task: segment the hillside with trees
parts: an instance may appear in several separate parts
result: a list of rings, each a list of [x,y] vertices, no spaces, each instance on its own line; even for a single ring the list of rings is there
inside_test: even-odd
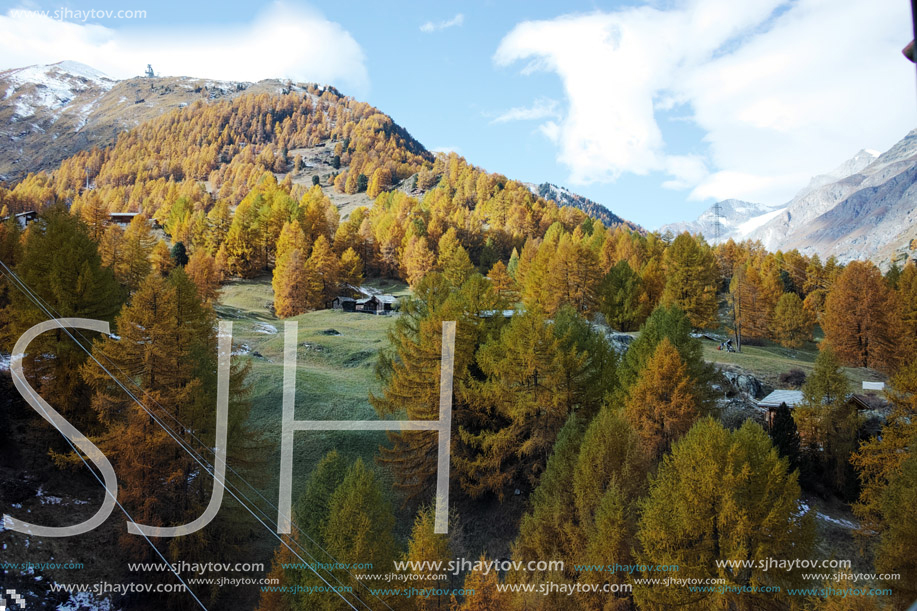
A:
[[[861,572],[900,573],[901,580],[870,579],[869,587],[891,587],[893,595],[869,601],[887,608],[905,608],[917,580],[912,503],[917,493],[914,456],[917,328],[917,265],[893,266],[884,276],[873,263],[767,251],[757,242],[710,244],[697,235],[662,236],[602,220],[535,194],[524,184],[474,166],[456,154],[433,155],[377,109],[322,87],[301,93],[251,95],[178,109],[119,136],[113,146],[80,152],[49,173],[33,174],[0,193],[3,215],[35,209],[38,218],[23,229],[12,216],[0,225],[0,349],[7,353],[24,330],[51,316],[108,320],[113,336],[44,334],[23,359],[28,380],[117,463],[123,502],[138,522],[164,526],[184,523],[202,512],[212,486],[206,455],[213,456],[218,319],[248,327],[233,350],[228,462],[269,496],[275,493],[283,351],[282,321],[295,320],[314,334],[297,337],[297,351],[328,385],[300,370],[305,395],[324,419],[346,420],[365,412],[384,419],[437,419],[443,321],[456,321],[451,456],[450,536],[433,534],[431,513],[438,441],[428,430],[370,433],[320,438],[295,482],[294,532],[278,541],[265,534],[259,510],[273,526],[271,508],[235,482],[233,504],[204,532],[155,544],[167,560],[229,557],[250,544],[273,559],[266,573],[287,585],[315,586],[332,579],[353,589],[344,600],[391,608],[417,608],[412,601],[373,592],[396,561],[482,557],[564,561],[563,570],[454,575],[454,587],[475,588],[475,596],[430,598],[420,608],[487,609],[712,609],[826,608],[823,594],[792,595],[791,588],[821,587],[798,572],[731,566],[726,561],[834,557],[862,545]],[[754,347],[807,365],[798,406],[776,409],[772,422],[754,406],[742,412],[728,409],[735,395],[710,340],[731,340],[751,367]],[[387,318],[328,311],[334,298],[353,295],[362,286],[404,287],[399,312]],[[260,609],[341,608],[340,597],[307,598],[251,588],[244,601]],[[888,381],[887,404],[865,415],[852,399],[850,369]],[[656,565],[679,565],[678,577],[723,585],[718,591],[647,585]],[[378,570],[308,570],[291,566],[318,551],[341,563],[371,562]],[[121,558],[157,558],[144,540],[121,532],[111,554]],[[612,594],[523,591],[547,584],[631,585]],[[837,537],[815,505],[853,512],[859,522]],[[81,458],[46,429],[55,466],[80,469]],[[341,211],[335,196],[363,193],[370,204]],[[345,323],[370,332],[329,346]],[[311,173],[303,154],[326,159],[327,174]],[[182,605],[177,593],[133,606]],[[224,605],[232,593],[205,587],[201,592]],[[111,212],[137,213],[125,228],[111,220]],[[475,528],[500,530],[494,537],[474,536]]]

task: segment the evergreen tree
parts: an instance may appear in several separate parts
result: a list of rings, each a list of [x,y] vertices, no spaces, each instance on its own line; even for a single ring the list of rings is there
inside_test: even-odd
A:
[[[519,292],[518,287],[515,281],[508,272],[506,267],[502,261],[497,261],[490,270],[488,274],[488,278],[493,284],[495,290],[500,297],[505,300],[508,305],[514,305],[519,299]]]
[[[450,548],[448,536],[441,534],[434,534],[434,527],[435,511],[431,505],[420,509],[415,519],[408,545],[407,551],[403,557],[404,561],[414,563],[418,568],[423,562],[431,563],[440,562],[444,568],[453,557]],[[413,587],[420,589],[424,588],[445,590],[441,581],[431,577],[427,569],[416,568],[411,572],[422,578],[412,580]],[[445,608],[448,600],[445,594],[438,594],[433,596],[420,598],[413,607],[422,611]]]
[[[379,415],[405,417],[412,420],[436,420],[439,415],[439,392],[442,327],[443,320],[457,320],[454,365],[454,395],[452,448],[453,472],[458,479],[458,467],[463,457],[467,460],[470,450],[463,445],[457,430],[463,428],[474,431],[487,423],[487,415],[472,410],[463,396],[463,389],[474,361],[476,348],[487,341],[493,331],[505,322],[501,317],[470,316],[466,313],[498,309],[499,299],[490,283],[479,275],[474,276],[457,291],[453,290],[437,272],[432,272],[419,282],[413,297],[402,302],[401,314],[395,321],[389,333],[390,347],[380,353],[376,371],[381,383],[381,393],[370,393],[370,400]],[[436,436],[424,431],[390,432],[391,447],[382,448],[382,462],[390,466],[395,477],[396,486],[407,491],[413,497],[428,491],[435,482],[437,442]]]
[[[839,275],[825,302],[825,313],[823,324],[826,342],[831,345],[840,360],[852,366],[868,367],[886,370],[893,370],[898,361],[900,350],[899,341],[901,325],[896,295],[888,286],[875,266],[870,262],[852,261]]]
[[[359,256],[352,247],[348,247],[341,255],[339,267],[340,272],[340,276],[339,280],[342,285],[348,285],[354,287],[360,287],[363,282],[363,265]]]
[[[220,273],[217,267],[215,258],[208,252],[204,249],[198,249],[193,252],[184,268],[190,279],[194,282],[197,287],[202,300],[209,302],[215,301],[219,293],[220,285]]]
[[[784,293],[777,302],[773,317],[773,326],[774,338],[783,346],[789,348],[799,348],[806,341],[811,339],[812,321],[803,306],[803,302],[796,293]]]
[[[678,565],[680,578],[708,579],[721,578],[732,587],[775,585],[782,587],[796,583],[800,577],[790,572],[764,570],[756,564],[749,568],[717,567],[717,560],[756,559],[768,557],[805,556],[813,543],[811,518],[800,514],[798,506],[800,492],[796,474],[789,470],[786,460],[780,458],[766,434],[757,424],[747,421],[739,431],[731,433],[711,418],[697,423],[688,434],[673,446],[672,454],[665,457],[652,484],[641,515],[638,536],[642,546],[638,561],[648,565]],[[721,607],[752,610],[776,602],[774,594],[708,592],[696,594],[690,601],[695,608]],[[633,594],[641,608],[665,608],[669,605],[686,603],[684,591],[671,588],[636,587]],[[782,594],[775,597],[788,606]]]
[[[507,265],[507,271],[512,278],[517,281],[516,273],[519,263],[519,254],[516,248],[513,248],[509,261]]]
[[[627,389],[635,383],[640,373],[652,357],[663,338],[667,338],[678,351],[694,383],[693,393],[699,402],[701,414],[707,413],[713,404],[713,397],[709,386],[715,375],[712,366],[705,362],[702,355],[702,347],[699,340],[691,336],[691,324],[685,313],[677,308],[670,308],[660,306],[655,309],[641,329],[640,335],[629,347],[622,360],[619,375],[622,388]]]
[[[6,265],[16,262],[15,272],[21,281],[49,309],[52,317],[75,317],[113,321],[125,297],[110,269],[102,268],[100,257],[84,223],[61,208],[55,207],[44,212],[25,234],[21,248],[9,242],[4,244]],[[23,366],[27,379],[40,395],[83,431],[91,434],[95,417],[85,409],[90,391],[79,375],[79,369],[87,359],[88,343],[75,333],[81,344],[75,343],[63,329],[42,334],[33,340],[23,360]],[[5,307],[1,327],[5,352],[12,352],[13,345],[27,329],[49,318],[49,314],[40,308],[21,290],[10,284],[7,289],[9,304]],[[3,230],[11,239],[19,233],[5,223]]]
[[[856,495],[856,478],[849,460],[851,455],[857,448],[858,433],[861,422],[856,409],[848,400],[848,382],[833,351],[827,346],[822,348],[816,359],[814,370],[803,387],[803,402],[795,408],[793,414],[804,448],[804,454],[807,465],[807,477],[815,481],[826,480],[834,491],[849,498]]]
[[[630,266],[626,261],[620,261],[606,274],[598,290],[599,310],[603,314],[608,325],[617,330],[624,331],[635,331],[645,319],[647,315],[642,299],[643,295],[641,278]]]
[[[320,235],[314,242],[311,253],[306,266],[314,277],[314,289],[310,291],[307,299],[313,309],[324,308],[336,295],[339,283],[339,260],[335,255],[325,235]]]
[[[371,573],[383,572],[393,567],[396,545],[392,532],[395,523],[392,507],[384,495],[378,477],[365,466],[360,458],[347,471],[341,483],[332,495],[329,504],[328,518],[323,530],[323,539],[327,553],[341,563],[366,563],[372,565]],[[366,583],[348,575],[340,581],[355,588]]]
[[[179,267],[185,267],[189,260],[185,246],[182,242],[176,242],[170,250],[170,256],[174,264]]]
[[[694,392],[695,385],[689,376],[687,367],[677,351],[668,338],[663,337],[652,356],[629,391],[625,409],[626,418],[640,436],[642,444],[649,456],[656,458],[667,452],[672,443],[688,431],[699,415],[699,402]]]
[[[463,441],[476,450],[474,457],[469,459],[454,458],[464,489],[474,497],[490,490],[502,498],[510,484],[517,481],[527,481],[534,485],[544,467],[559,430],[581,398],[586,374],[586,355],[574,346],[565,346],[546,320],[544,313],[537,310],[529,310],[514,316],[500,334],[479,349],[476,360],[484,378],[483,382],[473,381],[468,385],[467,399],[475,412],[491,414],[489,422],[481,431],[471,431],[459,426],[458,433]]]
[[[715,323],[717,308],[716,288],[718,283],[718,270],[716,260],[708,246],[685,232],[677,237],[665,251],[664,264],[666,281],[662,298],[664,304],[677,306],[685,312],[694,327],[709,327]]]
[[[790,469],[797,469],[800,465],[800,437],[793,417],[786,403],[781,403],[775,412],[769,433],[774,445],[782,457],[788,460]]]

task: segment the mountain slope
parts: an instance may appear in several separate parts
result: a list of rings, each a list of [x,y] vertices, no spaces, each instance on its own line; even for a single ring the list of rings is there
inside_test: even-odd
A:
[[[87,66],[72,61],[0,72],[0,120],[5,120],[0,139],[0,180],[19,185],[14,192],[44,202],[49,195],[73,201],[88,185],[106,199],[119,202],[119,210],[144,210],[152,215],[167,198],[165,190],[170,182],[185,183],[183,194],[196,202],[204,201],[188,179],[202,183],[211,196],[237,204],[256,177],[270,170],[280,179],[289,174],[294,184],[310,187],[315,176],[322,181],[325,190],[343,214],[371,202],[365,187],[357,188],[362,175],[368,181],[376,169],[387,167],[396,185],[419,197],[433,186],[432,155],[403,128],[372,106],[346,97],[329,87],[268,80],[257,83],[226,82],[180,77],[139,77],[117,82]],[[640,229],[599,204],[566,189],[547,184],[526,186],[537,195],[580,210],[608,225]],[[160,181],[155,188],[129,188],[140,179]],[[425,179],[406,180],[425,167]],[[50,171],[50,179],[36,172]]]
[[[718,202],[720,208],[721,240],[732,238],[738,241],[744,239],[761,222],[777,213],[772,207],[762,204],[733,199]],[[708,240],[713,240],[715,233],[715,220],[714,205],[700,215],[697,220],[666,224],[660,227],[658,231],[662,234],[669,232],[676,235],[685,232],[702,235]]]
[[[861,151],[854,160],[840,167],[856,171],[831,182],[814,179],[818,186],[810,185],[789,202],[783,212],[750,234],[750,238],[759,239],[770,250],[796,248],[805,253],[817,253],[824,257],[834,255],[842,262],[865,257],[884,264],[893,251],[901,251],[915,234],[915,218],[912,211],[917,204],[917,195],[913,187],[917,162],[917,130],[913,130],[888,151],[876,157],[869,151]]]
[[[113,143],[118,134],[169,111],[202,100],[232,98],[245,93],[280,93],[295,87],[277,80],[268,80],[257,83],[216,81],[183,77],[148,78],[140,77],[117,81],[86,65],[64,60],[55,64],[31,66],[0,72],[0,181],[14,182],[33,172],[52,169],[65,159],[92,146],[104,146]]]
[[[581,210],[590,216],[601,221],[607,227],[624,226],[632,230],[645,231],[639,226],[618,216],[606,207],[594,201],[560,186],[546,182],[539,185],[524,183],[533,193],[547,200],[552,200],[560,206],[570,206]]]

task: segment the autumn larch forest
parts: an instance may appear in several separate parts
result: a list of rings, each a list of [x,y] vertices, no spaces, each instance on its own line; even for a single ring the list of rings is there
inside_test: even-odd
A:
[[[442,321],[456,321],[451,458],[449,535],[432,532],[437,438],[428,432],[349,433],[311,462],[296,460],[292,534],[273,536],[280,412],[280,338],[257,350],[235,339],[230,380],[227,496],[215,521],[192,536],[148,541],[127,533],[117,512],[101,535],[113,575],[154,584],[172,576],[154,572],[127,575],[127,562],[260,560],[264,578],[305,589],[336,586],[340,593],[305,594],[259,587],[191,586],[208,608],[341,609],[360,601],[372,609],[902,609],[917,596],[917,455],[917,265],[892,265],[884,275],[874,263],[768,251],[754,241],[711,243],[696,235],[659,235],[627,223],[609,226],[581,209],[557,206],[518,182],[474,166],[456,154],[432,154],[381,111],[329,88],[310,85],[281,94],[249,94],[214,102],[198,101],[120,134],[111,146],[88,149],[0,190],[1,348],[7,354],[26,329],[53,316],[110,321],[113,335],[46,333],[34,341],[23,363],[33,388],[109,456],[119,476],[119,500],[137,522],[161,526],[183,524],[200,515],[211,496],[214,453],[218,320],[275,332],[288,320],[322,325],[329,342],[351,320],[376,328],[381,342],[352,347],[371,380],[357,390],[375,418],[421,420],[438,418]],[[2,454],[26,479],[31,468],[45,470],[99,500],[98,486],[79,456],[3,382]],[[837,582],[764,567],[758,561],[790,558],[855,560],[849,573],[901,574],[870,580],[867,587],[892,589],[892,596],[842,599],[818,591]],[[540,571],[458,571],[436,581],[420,563],[455,559],[560,560],[563,567]],[[802,390],[800,403],[766,411],[748,407],[748,377],[760,385]],[[378,293],[399,293],[395,314],[376,318],[331,308],[335,299],[362,299]],[[185,592],[116,598],[124,609],[197,608]],[[307,364],[334,357],[337,369],[352,367],[341,347],[308,339],[296,347]],[[418,561],[407,584],[390,584],[385,577],[399,561]],[[452,589],[415,599],[396,595],[393,585]],[[649,580],[662,576],[718,588],[658,587]],[[373,566],[344,570],[296,565],[311,560]],[[335,394],[301,373],[302,393]],[[863,395],[859,381],[885,381],[886,393]],[[321,417],[342,420],[355,417],[342,407]],[[46,512],[43,519],[64,525],[74,517]],[[23,227],[14,215],[29,211],[38,217]],[[597,586],[563,593],[557,584]],[[111,213],[133,213],[128,222],[114,222]],[[656,574],[653,567],[678,566],[677,573]]]

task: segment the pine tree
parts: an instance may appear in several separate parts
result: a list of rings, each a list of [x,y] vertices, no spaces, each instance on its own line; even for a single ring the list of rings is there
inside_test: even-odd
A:
[[[204,249],[197,249],[191,255],[185,268],[185,271],[197,287],[202,300],[209,302],[215,301],[219,293],[220,285],[220,274],[214,257]]]
[[[426,238],[422,236],[411,236],[405,249],[403,259],[402,267],[405,279],[413,288],[429,272],[434,268],[436,259],[434,254],[428,247]]]
[[[917,535],[917,515],[913,510],[917,501],[917,457],[911,452],[910,456],[901,463],[900,471],[890,480],[887,488],[882,495],[880,503],[887,527],[882,530],[876,554],[875,569],[882,574],[899,573],[900,578],[884,584],[892,587],[897,601],[902,607],[914,601],[917,596],[917,550],[913,544]]]
[[[450,548],[448,536],[441,534],[434,534],[434,525],[435,511],[431,505],[420,509],[416,515],[407,550],[403,557],[404,562],[412,562],[419,567],[423,562],[431,563],[440,562],[444,568],[453,557]],[[445,591],[444,584],[439,580],[431,577],[427,569],[418,568],[411,571],[422,578],[412,580],[413,587],[420,589],[426,588]],[[444,593],[419,599],[414,607],[423,611],[446,608],[448,599]]]
[[[339,267],[340,279],[339,277],[340,284],[355,287],[361,287],[364,278],[363,271],[363,265],[359,256],[352,247],[349,247],[341,254]]]
[[[187,253],[184,243],[180,242],[176,242],[170,250],[170,256],[175,266],[183,267],[187,265],[189,259]]]
[[[673,447],[671,455],[665,457],[652,484],[641,515],[638,535],[642,548],[638,562],[649,565],[678,565],[680,578],[706,579],[721,578],[730,586],[793,585],[800,577],[790,572],[765,571],[757,565],[740,569],[717,566],[717,561],[806,555],[813,542],[811,517],[800,515],[798,507],[800,491],[796,474],[789,470],[786,460],[780,458],[766,434],[757,424],[747,422],[733,434],[710,418],[699,422]],[[696,595],[696,608],[726,608],[755,609],[757,604],[774,604],[775,595],[767,594],[710,592]],[[633,594],[641,607],[661,608],[685,602],[684,591],[671,588],[636,587]],[[778,595],[776,599],[785,604],[789,602]]]
[[[436,420],[439,415],[439,391],[442,331],[442,320],[463,320],[456,327],[455,355],[453,369],[455,390],[454,395],[452,449],[453,464],[457,465],[469,451],[460,440],[457,430],[463,427],[476,431],[482,423],[482,415],[466,408],[467,401],[463,396],[463,386],[474,360],[475,350],[504,322],[502,317],[469,317],[466,313],[497,309],[500,301],[491,284],[479,275],[474,276],[457,291],[452,289],[437,272],[430,272],[415,288],[414,297],[403,301],[400,314],[389,333],[389,348],[381,352],[376,371],[381,383],[382,392],[370,394],[370,402],[381,417],[398,415],[413,420]],[[397,487],[407,491],[412,498],[429,491],[435,481],[437,443],[436,436],[424,431],[405,431],[388,434],[392,446],[381,449],[382,461],[392,469]]]
[[[893,370],[899,359],[900,349],[898,342],[901,331],[901,325],[896,295],[887,285],[876,267],[870,262],[852,261],[839,275],[825,302],[825,313],[823,324],[826,342],[830,344],[841,361],[852,366],[871,367],[888,371]]]
[[[492,611],[496,609],[510,609],[511,596],[498,589],[499,581],[498,571],[491,571],[485,575],[483,571],[472,571],[467,574],[462,589],[475,594],[466,596],[461,603],[453,598],[451,607],[452,611]],[[482,554],[479,560],[482,566],[492,561],[487,559],[486,555]]]
[[[49,309],[53,317],[75,317],[113,321],[125,296],[111,271],[102,267],[96,246],[82,221],[62,208],[54,207],[46,211],[26,230],[22,246],[6,243],[3,248],[12,255],[13,261],[4,260],[5,264],[16,263],[15,272],[22,282]],[[90,393],[79,374],[80,367],[87,359],[88,342],[75,343],[64,329],[41,334],[30,344],[28,353],[23,360],[23,368],[27,378],[40,395],[83,431],[90,433],[94,430],[95,417],[84,409]],[[5,351],[12,352],[13,345],[26,330],[49,317],[48,313],[41,309],[21,290],[8,284],[9,305],[4,309],[0,328]],[[4,224],[4,231],[12,240],[19,232]]]
[[[518,267],[520,257],[518,251],[514,247],[507,265],[507,271],[514,280],[518,280],[516,276],[516,271]]]
[[[157,241],[153,235],[147,217],[137,214],[125,231],[120,266],[115,266],[114,272],[119,282],[124,285],[132,292],[136,290],[152,269],[150,258]]]
[[[693,326],[703,328],[715,324],[717,307],[716,290],[718,282],[718,270],[716,260],[706,243],[700,243],[686,232],[677,237],[665,251],[664,262],[666,281],[662,299],[664,304],[677,306],[685,311]]]
[[[172,259],[170,249],[164,241],[160,240],[155,245],[150,255],[150,261],[153,271],[163,276],[167,276],[171,270],[175,267],[175,263]]]
[[[707,413],[714,402],[709,387],[715,376],[712,366],[704,361],[700,341],[691,336],[691,323],[685,313],[677,308],[668,308],[660,305],[651,314],[641,329],[640,335],[629,347],[622,360],[619,375],[622,388],[626,389],[632,386],[655,352],[659,343],[665,338],[677,349],[694,383],[693,394],[698,401],[701,414]]]
[[[577,517],[575,491],[570,484],[576,474],[581,446],[585,431],[584,422],[572,413],[560,431],[544,472],[531,496],[529,509],[520,520],[519,533],[513,548],[513,556],[517,558],[554,558],[566,560],[571,566],[581,549],[583,539]]]
[[[626,418],[637,432],[648,455],[657,459],[670,448],[671,444],[687,432],[699,415],[699,402],[694,392],[694,384],[689,375],[687,367],[676,349],[665,336],[658,344],[654,353],[629,391],[625,409]]]
[[[773,329],[775,339],[783,346],[789,348],[799,348],[806,341],[811,339],[812,322],[808,314],[804,309],[802,300],[794,293],[784,293],[777,302],[773,317]]]
[[[800,465],[800,437],[793,417],[786,403],[782,403],[775,411],[769,433],[774,445],[782,457],[788,460],[790,469],[797,469]]]
[[[488,274],[488,279],[493,283],[495,291],[509,305],[514,305],[519,299],[519,292],[518,287],[515,281],[508,272],[506,267],[502,261],[497,261],[490,270]]]
[[[325,455],[318,463],[310,476],[305,490],[297,501],[293,509],[294,513],[294,520],[298,531],[302,532],[307,539],[320,541],[329,518],[331,498],[335,491],[343,481],[348,469],[346,461],[335,449]]]
[[[614,329],[622,331],[635,331],[648,315],[643,300],[642,282],[640,276],[632,269],[627,261],[620,261],[604,277],[598,290],[599,310],[605,317],[606,323]]]
[[[395,522],[392,507],[383,494],[381,485],[373,471],[367,468],[360,458],[351,467],[329,501],[328,519],[323,528],[323,539],[327,553],[340,563],[366,563],[372,565],[371,572],[385,571],[394,565],[396,545],[392,532]],[[349,576],[341,580],[355,588],[364,582]]]
[[[848,382],[834,353],[829,346],[824,346],[817,357],[814,370],[803,387],[803,402],[795,408],[793,414],[803,445],[809,478],[820,481],[825,478],[835,492],[848,497],[855,496],[855,476],[849,461],[852,453],[856,450],[858,432],[861,422],[856,409],[848,400]]]
[[[467,398],[474,412],[492,414],[486,428],[473,432],[459,426],[458,433],[463,441],[477,451],[472,459],[454,458],[463,489],[474,497],[490,490],[502,498],[510,484],[515,481],[536,482],[546,463],[557,434],[570,413],[578,404],[586,374],[586,355],[572,346],[564,346],[542,312],[535,309],[514,316],[500,334],[479,349],[476,359],[484,377],[482,382],[472,381],[468,387]]]
[[[314,276],[313,287],[306,298],[313,309],[324,308],[336,295],[339,283],[339,260],[335,255],[328,241],[324,235],[320,235],[314,242],[311,254],[306,265]]]

